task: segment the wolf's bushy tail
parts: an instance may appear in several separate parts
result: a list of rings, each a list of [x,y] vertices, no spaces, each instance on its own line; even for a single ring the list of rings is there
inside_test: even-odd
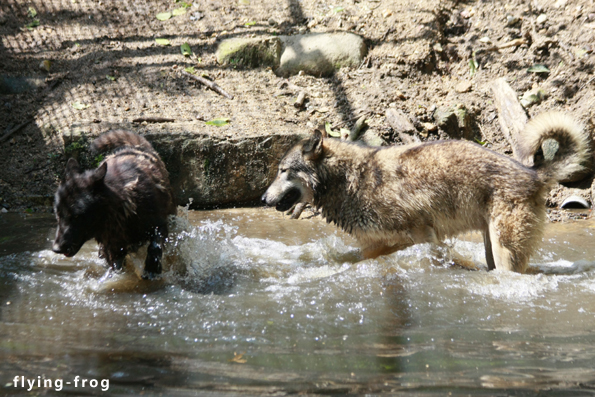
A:
[[[548,184],[559,181],[571,181],[572,177],[580,173],[585,173],[590,166],[592,159],[590,137],[584,130],[582,125],[569,116],[559,112],[548,112],[535,117],[526,125],[517,148],[518,159],[524,164],[536,170],[543,181]],[[544,152],[544,143],[551,148]],[[545,142],[551,139],[555,142]]]
[[[111,130],[97,137],[92,143],[90,148],[92,153],[100,153],[114,150],[121,147],[132,147],[141,148],[147,151],[154,152],[154,150],[150,143],[143,137],[135,133],[124,130]]]

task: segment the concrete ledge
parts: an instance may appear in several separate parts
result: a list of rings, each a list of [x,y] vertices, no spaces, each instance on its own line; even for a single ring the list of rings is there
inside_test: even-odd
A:
[[[91,122],[85,121],[73,124],[71,128],[62,133],[67,157],[71,156],[79,159],[84,166],[93,167],[94,162],[87,150],[89,143],[100,133],[113,129],[120,128],[133,131],[143,136],[151,143],[162,158],[170,174],[170,180],[179,205],[186,205],[192,197],[192,208],[208,208],[246,205],[258,203],[261,196],[276,175],[278,163],[283,155],[291,146],[304,137],[306,133],[283,131],[269,135],[245,134],[237,138],[228,136],[224,133],[195,122],[140,125],[129,123],[102,123],[101,128]]]

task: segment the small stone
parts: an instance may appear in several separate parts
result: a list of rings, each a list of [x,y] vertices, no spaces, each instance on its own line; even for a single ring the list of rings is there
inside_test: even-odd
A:
[[[432,132],[433,132],[437,131],[437,127],[436,125],[432,123],[428,123],[424,122],[425,123],[421,123],[425,131]]]
[[[369,129],[365,131],[363,135],[361,135],[360,140],[367,144],[369,146],[378,147],[383,146],[387,145],[386,144],[385,140],[381,137],[374,131],[371,129]]]
[[[402,92],[398,90],[395,90],[395,97],[401,100],[406,100],[407,98],[407,96]]]
[[[452,138],[473,140],[475,138],[474,134],[473,125],[475,124],[474,117],[475,115],[468,110],[464,105],[459,104],[453,107],[441,108],[436,109],[433,115],[436,125]]]
[[[516,16],[507,15],[506,20],[507,18],[507,24],[508,26],[512,26],[516,24],[520,21],[520,18]]]
[[[537,17],[536,22],[539,24],[543,24],[547,19],[547,15],[545,14],[541,14]]]
[[[190,19],[192,21],[197,21],[203,18],[204,16],[205,15],[200,12],[195,12],[191,14]]]
[[[455,90],[460,93],[463,93],[471,91],[472,87],[472,82],[468,81],[461,81],[455,86]]]
[[[521,105],[526,108],[539,103],[548,96],[542,88],[538,88],[536,89],[525,92],[523,96],[520,100]]]
[[[407,134],[411,135],[415,133],[416,129],[410,119],[403,111],[399,109],[390,108],[385,112],[386,119],[389,124],[393,129],[393,130],[399,134]]]
[[[553,37],[559,30],[558,26],[551,26],[546,30],[545,35],[545,36],[549,37]]]
[[[8,211],[6,208],[2,208],[0,211],[0,212],[5,213],[9,212]]]
[[[48,60],[44,60],[40,63],[39,68],[41,70],[49,73],[50,71],[51,63],[52,62]]]
[[[277,22],[272,18],[271,17],[268,21],[269,26],[276,26],[277,24]]]
[[[475,15],[475,13],[474,9],[470,8],[470,9],[463,10],[460,14],[462,18],[468,19]]]

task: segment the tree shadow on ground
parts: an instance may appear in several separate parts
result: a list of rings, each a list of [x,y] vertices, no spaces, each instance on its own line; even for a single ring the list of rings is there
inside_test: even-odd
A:
[[[179,46],[162,47],[154,44],[155,37],[168,38],[172,43],[183,39],[191,42],[197,59],[202,58],[201,71],[218,75],[237,66],[216,64],[214,54],[220,41],[228,38],[270,34],[270,26],[258,25],[247,27],[238,19],[239,11],[236,2],[215,4],[212,16],[210,11],[202,11],[209,20],[206,30],[200,32],[181,17],[171,20],[179,25],[179,33],[172,33],[173,29],[157,31],[153,13],[169,6],[148,1],[126,4],[115,1],[104,1],[101,6],[94,2],[84,1],[74,3],[64,0],[31,3],[37,13],[36,18],[27,15],[28,5],[11,0],[0,4],[0,33],[4,38],[0,42],[0,57],[6,61],[0,64],[0,76],[35,77],[42,81],[39,87],[23,93],[0,95],[0,135],[27,120],[35,120],[2,144],[0,188],[4,190],[0,204],[10,202],[8,209],[41,206],[50,201],[68,155],[64,153],[59,132],[81,118],[104,120],[123,116],[121,106],[134,107],[131,103],[119,104],[118,98],[133,99],[139,108],[155,106],[159,92],[174,97],[177,90],[188,95],[203,95],[204,88],[189,88],[187,78],[163,75],[179,64]],[[335,96],[331,101],[343,123],[353,122],[358,110],[350,99],[343,79],[337,75],[323,80]],[[299,0],[288,0],[280,6],[287,18],[279,25],[281,32],[292,33],[307,30],[308,19]],[[50,74],[40,71],[38,64],[45,58],[56,58]],[[387,41],[397,42],[423,39],[423,31],[396,39],[388,35]],[[85,106],[91,102],[97,116],[72,108],[76,102]],[[371,49],[380,42],[364,37]],[[35,18],[41,22],[38,27],[26,28]],[[111,79],[120,79],[118,84]]]

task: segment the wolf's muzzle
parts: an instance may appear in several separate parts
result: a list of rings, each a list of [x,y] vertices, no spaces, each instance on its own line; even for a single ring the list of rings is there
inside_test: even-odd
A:
[[[286,193],[284,195],[275,206],[277,211],[287,211],[295,204],[300,200],[301,194],[300,190],[296,188],[292,188]]]
[[[65,247],[67,248],[61,247],[58,243],[54,243],[52,247],[52,250],[54,253],[61,254],[65,255],[67,257],[71,257],[75,255],[78,250],[75,253],[73,248],[71,247]]]

